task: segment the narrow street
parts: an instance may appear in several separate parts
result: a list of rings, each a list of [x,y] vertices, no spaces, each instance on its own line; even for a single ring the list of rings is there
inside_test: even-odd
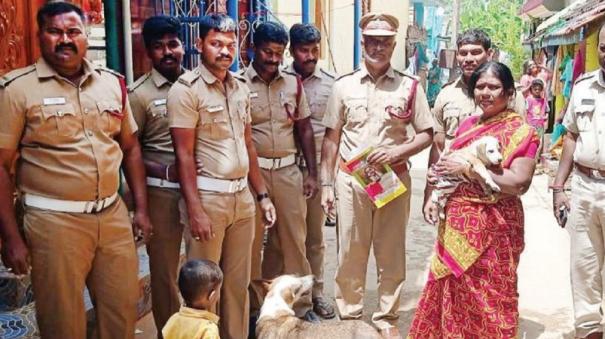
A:
[[[534,177],[531,188],[523,198],[526,215],[526,246],[519,265],[520,321],[519,338],[527,339],[534,338],[573,338],[572,311],[572,303],[569,279],[569,238],[567,232],[557,225],[551,211],[551,193],[547,191],[548,176],[544,174]],[[421,212],[421,208],[428,152],[426,151],[414,158],[411,172],[413,180],[412,214],[407,232],[407,278],[400,309],[401,313],[400,328],[403,333],[407,333],[415,310],[416,304],[427,277],[428,261],[431,255],[436,235],[436,228],[424,222]],[[326,294],[333,296],[334,271],[336,265],[335,228],[326,227]],[[367,276],[367,287],[365,320],[369,321],[372,311],[377,308],[376,275],[375,266],[372,257]]]
[[[525,249],[522,255],[519,268],[520,320],[519,339],[573,339],[572,304],[569,277],[569,238],[567,232],[557,225],[551,211],[551,193],[547,190],[548,176],[544,174],[535,176],[530,189],[523,197],[526,216]],[[431,256],[437,229],[423,221],[421,209],[428,150],[414,157],[411,174],[413,179],[412,213],[407,233],[407,277],[400,309],[401,318],[399,324],[402,333],[407,333],[414,314],[416,304],[426,280],[428,269],[428,260]],[[334,227],[325,227],[326,254],[325,273],[325,292],[328,297],[333,298],[334,288],[334,274],[336,266],[336,233]],[[369,322],[372,313],[377,307],[376,270],[374,260],[371,256],[366,280],[367,288],[365,304],[364,320]],[[143,331],[136,338],[156,338],[151,313],[139,322],[138,329]]]

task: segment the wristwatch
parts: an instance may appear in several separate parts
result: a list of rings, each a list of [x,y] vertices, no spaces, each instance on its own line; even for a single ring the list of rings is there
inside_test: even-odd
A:
[[[269,198],[269,195],[266,191],[265,193],[257,194],[256,198],[258,202],[261,202],[263,199],[268,198]]]

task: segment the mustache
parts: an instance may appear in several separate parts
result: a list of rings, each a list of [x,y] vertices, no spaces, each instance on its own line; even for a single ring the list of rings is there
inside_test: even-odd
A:
[[[215,59],[218,61],[223,60],[227,60],[231,61],[233,58],[229,55],[220,55]]]
[[[312,60],[305,61],[303,64],[305,65],[310,64],[315,64],[313,65],[317,64],[318,60],[314,59],[310,59]]]
[[[60,44],[55,47],[55,52],[59,52],[62,50],[67,49],[71,49],[75,52],[77,53],[78,51],[77,47],[75,44],[69,43],[63,43],[65,44]]]
[[[164,62],[170,60],[176,62],[177,62],[177,59],[172,56],[167,56],[163,57],[160,61],[160,62]]]
[[[277,62],[265,62],[264,64],[268,66],[278,66],[281,64]]]

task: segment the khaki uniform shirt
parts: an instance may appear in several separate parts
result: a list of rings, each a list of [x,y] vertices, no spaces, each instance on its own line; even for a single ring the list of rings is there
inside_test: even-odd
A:
[[[169,124],[167,115],[166,102],[167,96],[172,83],[168,80],[156,70],[152,69],[150,72],[142,76],[134,83],[129,88],[129,98],[134,118],[138,126],[139,132],[144,158],[152,160],[165,165],[173,164],[175,160],[174,150],[169,129]]]
[[[407,129],[410,124],[417,133],[434,127],[425,93],[418,83],[414,102],[408,106],[412,86],[415,79],[390,67],[384,75],[374,80],[363,65],[359,70],[340,78],[335,82],[323,122],[326,127],[333,129],[342,129],[341,141],[339,149],[341,157],[346,160],[367,147],[392,147],[408,141]],[[392,112],[402,112],[408,107],[412,108],[412,115],[408,120],[392,116]]]
[[[454,138],[459,125],[468,117],[474,115],[481,115],[482,111],[468,95],[468,88],[461,77],[451,83],[444,86],[437,97],[433,108],[434,124],[434,133],[444,133],[446,137],[446,147],[450,144]],[[525,116],[525,110],[526,106],[524,97],[520,91],[517,91],[513,109],[522,116]]]
[[[605,81],[603,73],[600,69],[584,75],[577,80],[574,86],[567,110],[563,122],[564,127],[570,132],[578,135],[574,155],[574,161],[587,167],[601,170],[605,170],[605,150],[603,147],[605,144]]]
[[[200,175],[222,179],[239,179],[247,176],[249,168],[249,160],[244,135],[246,125],[250,123],[249,106],[249,92],[242,78],[236,79],[232,73],[228,73],[225,84],[217,78],[201,63],[198,68],[182,75],[169,91],[167,102],[169,124],[170,128],[181,128],[196,129],[195,155]]]
[[[17,165],[18,189],[22,192],[63,200],[88,201],[109,197],[119,189],[119,171],[123,156],[119,143],[114,139],[121,133],[135,133],[137,128],[127,101],[122,108],[122,92],[117,73],[94,65],[84,59],[84,72],[79,87],[61,76],[41,57],[36,64],[9,73],[0,80],[0,148],[20,151],[20,158]]]
[[[332,74],[327,72],[319,67],[315,67],[315,72],[305,79],[303,81],[303,85],[311,113],[311,126],[313,126],[313,133],[315,137],[315,151],[317,154],[317,162],[319,165],[319,160],[321,156],[321,145],[323,142],[326,131],[326,126],[324,126],[323,121],[326,110],[334,82],[337,78]],[[295,73],[294,65],[290,64],[286,70],[291,73]]]
[[[268,84],[260,77],[251,65],[243,74],[250,90],[250,111],[252,122],[252,136],[258,155],[265,158],[281,158],[297,152],[294,136],[294,120],[307,118],[311,114],[308,106],[304,89],[300,88],[300,96],[298,93],[297,75],[279,69],[277,76]]]

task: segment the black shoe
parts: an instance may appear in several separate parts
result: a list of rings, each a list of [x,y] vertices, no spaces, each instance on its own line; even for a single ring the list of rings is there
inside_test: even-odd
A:
[[[255,334],[256,328],[256,323],[258,319],[258,316],[256,315],[251,315],[249,319],[249,332],[248,339],[255,339],[256,337],[256,332]]]
[[[316,324],[321,322],[321,320],[317,314],[312,310],[310,310],[304,315],[303,320],[313,323],[317,323]]]
[[[313,311],[322,318],[325,319],[331,319],[335,317],[335,312],[334,308],[326,298],[322,297],[312,298],[313,304]]]

